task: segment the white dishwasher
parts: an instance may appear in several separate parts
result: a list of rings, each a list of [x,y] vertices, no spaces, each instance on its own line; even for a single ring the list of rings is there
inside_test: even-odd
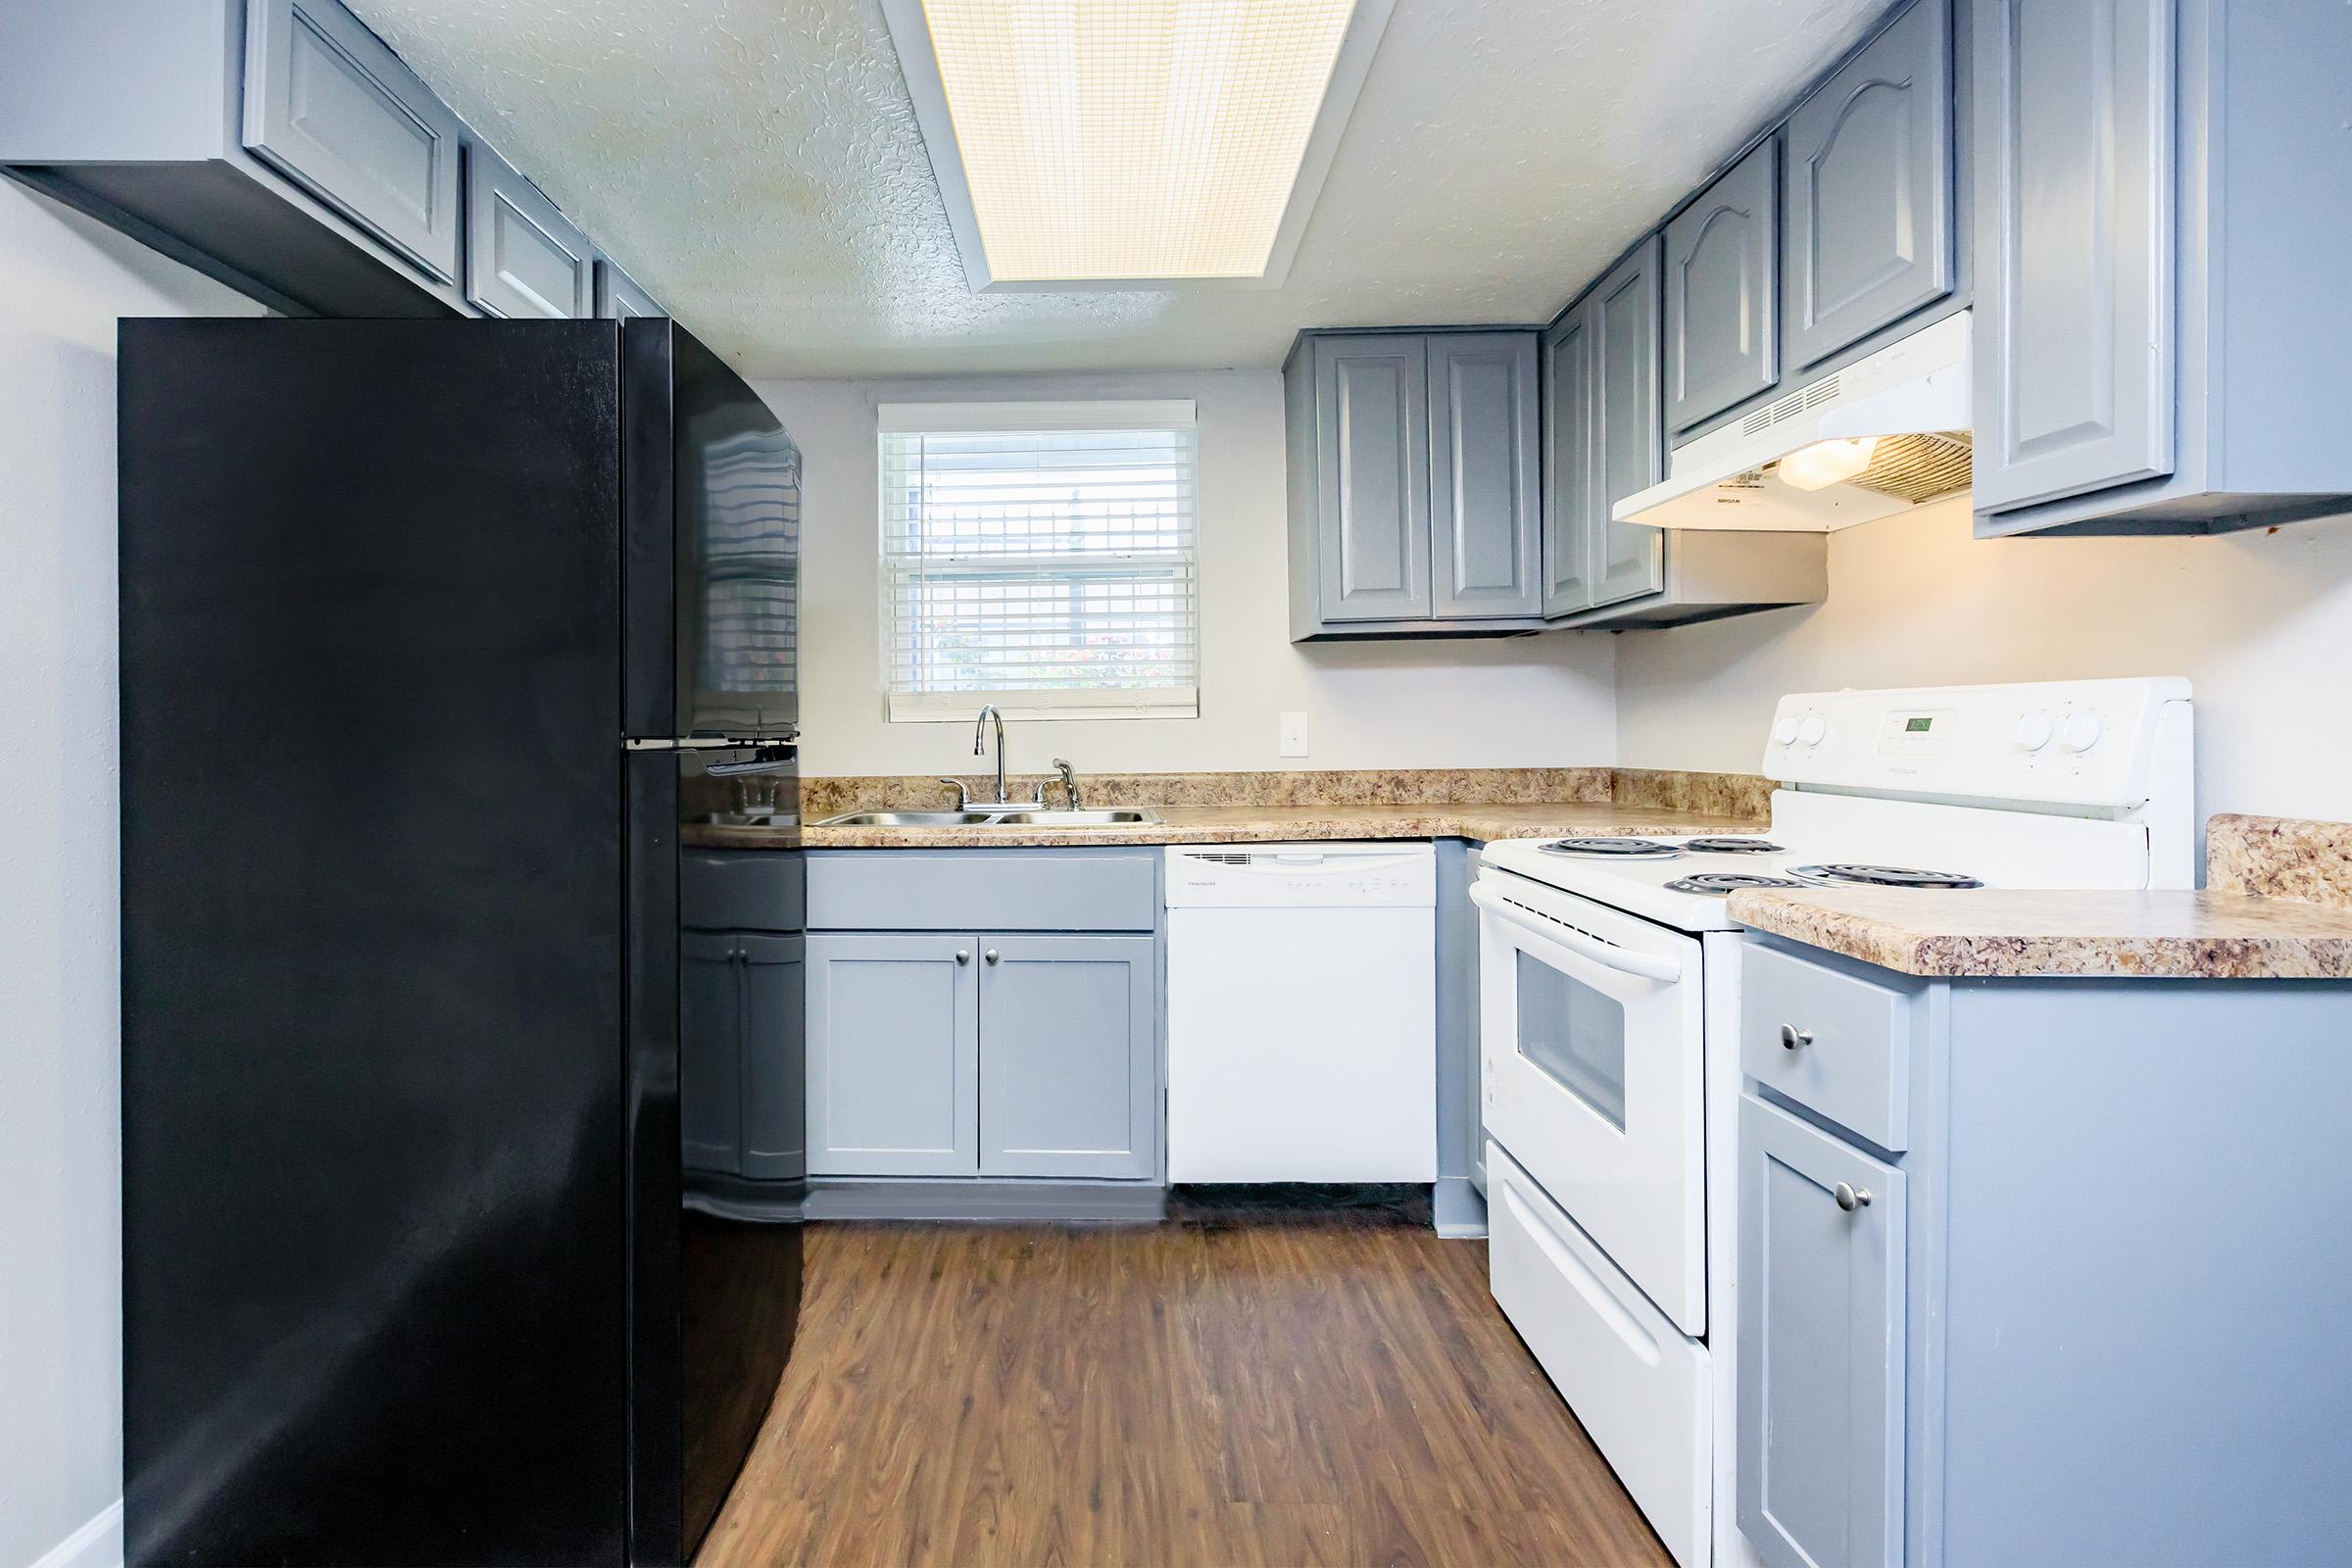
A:
[[[1168,1174],[1170,1182],[1430,1182],[1436,1178],[1435,856],[1429,843],[1337,843],[1168,847],[1164,895],[1168,912]]]

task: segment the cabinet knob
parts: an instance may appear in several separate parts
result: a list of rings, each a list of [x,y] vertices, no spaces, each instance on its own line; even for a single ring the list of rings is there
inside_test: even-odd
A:
[[[1810,1045],[1814,1037],[1810,1031],[1800,1030],[1791,1024],[1783,1024],[1780,1028],[1780,1040],[1785,1050],[1793,1051],[1800,1047]]]
[[[997,964],[1001,958],[997,950],[992,949],[985,951],[984,959],[986,963],[993,965]]]
[[[969,950],[959,949],[955,953],[955,960],[957,965],[967,965],[970,958]]]
[[[1844,1211],[1851,1212],[1869,1205],[1873,1196],[1867,1188],[1858,1189],[1843,1181],[1835,1184],[1834,1193],[1839,1207]]]

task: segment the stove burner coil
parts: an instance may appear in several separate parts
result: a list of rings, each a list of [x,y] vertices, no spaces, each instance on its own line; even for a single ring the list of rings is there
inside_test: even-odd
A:
[[[1759,854],[1784,852],[1783,846],[1758,837],[1727,836],[1706,836],[1687,840],[1683,847],[1687,852],[1726,854]]]
[[[1839,862],[1792,867],[1792,874],[1836,884],[1930,889],[1963,889],[1984,887],[1982,880],[1962,874],[1913,868]]]
[[[1601,858],[1666,858],[1678,857],[1682,852],[1672,845],[1653,840],[1619,837],[1572,838],[1544,843],[1539,847],[1544,853],[1566,857]]]
[[[1798,889],[1810,885],[1788,878],[1731,872],[1711,872],[1679,879],[1664,884],[1666,891],[1689,894],[1722,896],[1745,889]]]

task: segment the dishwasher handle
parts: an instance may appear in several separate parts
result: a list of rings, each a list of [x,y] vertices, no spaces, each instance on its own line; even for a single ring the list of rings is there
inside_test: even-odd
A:
[[[1562,922],[1550,920],[1474,883],[1469,890],[1474,905],[1500,920],[1567,950],[1594,963],[1619,972],[1669,984],[1681,980],[1683,969],[1681,961],[1634,952],[1595,939]]]

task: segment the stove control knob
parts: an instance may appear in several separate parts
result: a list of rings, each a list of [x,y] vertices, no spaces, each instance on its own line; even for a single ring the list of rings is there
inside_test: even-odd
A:
[[[1827,724],[1820,714],[1806,714],[1798,726],[1798,738],[1806,747],[1818,747],[1827,736]]]
[[[1785,747],[1793,743],[1797,738],[1799,727],[1796,718],[1792,715],[1785,715],[1778,719],[1772,731],[1771,738],[1774,744]]]
[[[2103,733],[2103,721],[2095,711],[2078,710],[2068,716],[2061,727],[2059,737],[2061,746],[2077,754],[2086,752],[2096,745]]]
[[[2028,753],[2037,753],[2050,744],[2055,735],[2055,725],[2049,716],[2042,712],[2030,712],[2020,717],[2015,732],[2016,745]]]

